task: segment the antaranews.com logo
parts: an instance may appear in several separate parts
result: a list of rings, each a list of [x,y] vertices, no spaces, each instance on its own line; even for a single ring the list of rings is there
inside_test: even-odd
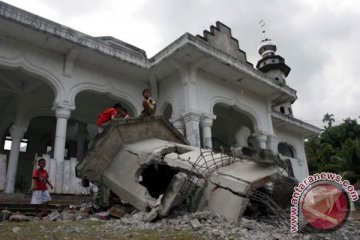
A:
[[[317,173],[308,177],[298,184],[294,189],[291,201],[290,218],[290,231],[293,233],[306,229],[321,231],[333,231],[341,227],[345,222],[349,216],[351,209],[351,201],[355,201],[359,199],[359,196],[353,185],[352,186],[348,180],[342,180],[341,176],[334,173],[322,172],[324,173]]]

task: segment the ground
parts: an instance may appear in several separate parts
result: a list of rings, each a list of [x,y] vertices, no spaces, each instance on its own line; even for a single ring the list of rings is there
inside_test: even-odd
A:
[[[62,239],[76,240],[77,239],[81,240],[85,239],[90,240],[110,239],[125,240],[129,239],[134,240],[144,240],[161,239],[165,240],[172,239],[184,240],[201,239],[214,239],[206,235],[189,230],[163,229],[152,230],[136,229],[126,230],[117,228],[112,226],[116,221],[98,221],[96,222],[85,220],[84,221],[68,222],[25,222],[20,223],[10,222],[4,222],[0,223],[1,232],[0,233],[0,239],[8,240],[13,239],[30,240],[37,239],[49,239],[53,240]]]

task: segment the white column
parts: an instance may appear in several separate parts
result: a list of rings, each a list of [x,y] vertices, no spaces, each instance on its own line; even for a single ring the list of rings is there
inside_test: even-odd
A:
[[[68,120],[70,116],[71,110],[70,108],[62,107],[56,107],[56,115],[57,121],[56,128],[54,152],[54,159],[58,162],[62,162],[64,159],[64,155],[66,139],[67,121]]]
[[[212,135],[211,128],[213,124],[213,120],[217,117],[213,115],[211,116],[203,115],[201,118],[200,125],[202,129],[202,135],[203,147],[212,149]]]
[[[200,116],[202,116],[198,113],[193,112],[189,112],[183,115],[183,116],[185,123],[186,137],[189,142],[192,146],[195,146],[200,147],[200,139],[199,128]]]
[[[276,135],[269,135],[267,138],[267,148],[272,150],[275,154],[278,153],[278,149],[279,139]]]
[[[80,161],[83,157],[85,150],[85,145],[88,132],[87,131],[87,124],[85,123],[79,123],[78,125],[78,129],[77,146],[77,160]]]
[[[264,134],[255,134],[256,139],[258,143],[258,147],[262,149],[266,149],[267,147],[267,136]]]
[[[8,193],[13,193],[14,191],[16,176],[18,162],[20,149],[21,140],[26,132],[27,128],[20,126],[12,125],[9,129],[12,141],[11,146],[8,165],[7,174],[6,184],[6,188],[5,192]]]
[[[170,119],[169,121],[171,122],[174,127],[175,128],[183,135],[185,136],[185,124],[183,119],[182,118],[178,118],[176,119]]]
[[[55,188],[55,192],[58,193],[62,193],[63,186],[63,165],[65,148],[66,138],[67,122],[70,116],[71,110],[70,108],[62,107],[57,106],[55,111],[57,120],[54,148],[54,158],[56,161],[56,167]]]

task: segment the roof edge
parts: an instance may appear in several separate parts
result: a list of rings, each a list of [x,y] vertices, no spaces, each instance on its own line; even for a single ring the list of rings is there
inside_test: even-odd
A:
[[[288,124],[290,124],[294,126],[299,127],[305,130],[309,131],[309,133],[310,133],[308,137],[311,136],[319,135],[322,131],[323,130],[315,126],[300,120],[295,118],[281,113],[275,112],[274,111],[270,113],[272,117],[282,121]]]
[[[124,47],[122,48],[118,47],[116,48],[109,46],[109,44],[103,42],[91,36],[75,30],[37,15],[21,9],[0,1],[0,17],[10,21],[33,29],[37,31],[50,34],[67,41],[80,46],[97,51],[105,55],[118,58],[127,62],[143,67],[148,68],[149,63],[147,58],[135,53]]]
[[[203,41],[189,33],[185,33],[154,56],[150,60],[150,68],[154,67],[161,62],[166,58],[181,48],[188,44],[196,48],[204,53],[209,55],[219,60],[225,64],[232,67],[237,69],[246,73],[257,80],[262,82],[272,87],[277,89],[283,93],[287,95],[293,100],[297,100],[296,91],[288,86],[285,86],[276,81],[277,80],[272,79],[265,74],[259,70],[254,68],[252,64],[247,62],[246,64],[215,48]]]

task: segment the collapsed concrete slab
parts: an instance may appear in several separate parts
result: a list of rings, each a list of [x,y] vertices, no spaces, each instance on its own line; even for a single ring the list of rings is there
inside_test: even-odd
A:
[[[211,173],[208,178],[206,190],[204,192],[201,203],[199,205],[199,210],[208,210],[221,215],[232,220],[239,220],[243,214],[249,202],[249,197],[252,193],[253,190],[263,186],[271,180],[271,175],[278,173],[276,168],[267,166],[259,165],[251,161],[245,160],[241,161],[238,161],[228,166],[222,167]]]
[[[77,175],[92,182],[104,184],[124,202],[132,205],[142,211],[150,211],[152,220],[156,215],[165,216],[173,207],[181,205],[186,199],[193,210],[209,210],[230,219],[237,220],[241,217],[248,203],[251,190],[262,186],[268,182],[276,171],[275,167],[262,165],[223,154],[190,146],[182,135],[166,121],[159,117],[151,118],[138,118],[114,121],[95,141],[92,147],[84,158],[76,167]]]

